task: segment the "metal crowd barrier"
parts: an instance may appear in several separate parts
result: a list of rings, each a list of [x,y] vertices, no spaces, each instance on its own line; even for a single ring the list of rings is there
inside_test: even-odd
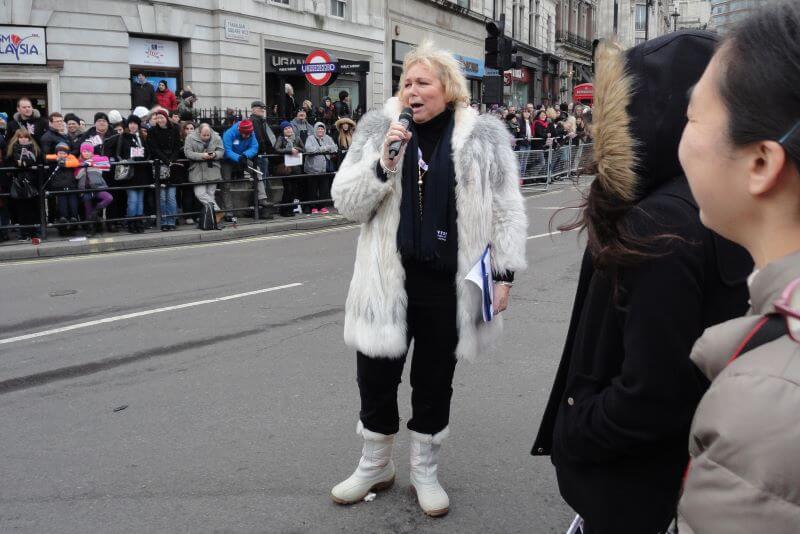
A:
[[[519,150],[515,151],[519,163],[522,186],[528,188],[539,188],[546,190],[558,183],[569,184],[577,182],[592,166],[594,157],[593,150],[593,144],[589,143],[575,145],[571,144],[555,148],[551,147],[541,150]]]
[[[155,228],[160,229],[167,215],[162,214],[159,191],[168,187],[183,188],[193,188],[199,185],[248,183],[252,185],[252,201],[248,206],[237,208],[228,205],[221,211],[227,214],[250,212],[255,220],[261,219],[261,207],[255,180],[264,180],[268,198],[273,190],[268,183],[286,180],[306,180],[310,178],[319,178],[332,179],[336,172],[312,174],[294,174],[286,176],[260,176],[260,171],[252,167],[243,171],[241,178],[236,178],[236,172],[230,180],[221,180],[198,183],[188,181],[176,184],[162,183],[160,176],[160,169],[163,163],[158,160],[126,161],[110,162],[111,168],[106,175],[107,188],[95,189],[52,190],[47,188],[48,178],[55,168],[55,164],[38,164],[28,169],[36,173],[37,198],[39,211],[37,223],[24,225],[18,224],[4,224],[0,220],[0,232],[27,229],[36,229],[41,240],[47,240],[47,229],[82,225],[92,223],[83,218],[81,198],[83,194],[104,191],[114,194],[136,189],[153,191],[153,202],[155,214],[129,217],[104,218],[102,222],[113,223],[145,220],[154,222]],[[48,221],[49,217],[48,200],[60,195],[78,195],[80,219],[76,222],[61,223]],[[131,166],[148,165],[152,167],[152,183],[144,185],[128,186],[113,179],[114,170],[117,165],[127,165]],[[16,167],[0,167],[0,213],[4,218],[10,214],[10,204],[15,201],[11,199],[10,186],[14,173],[20,170]],[[302,201],[298,203],[290,202],[283,203],[281,198],[276,198],[272,195],[270,205],[275,208],[300,205],[328,205],[333,203],[331,197]],[[188,175],[189,165],[207,163],[185,159],[175,161],[184,164]],[[184,217],[200,215],[201,211],[176,213],[173,217]],[[280,154],[269,155],[263,154],[258,156],[258,161],[271,157],[284,157]]]

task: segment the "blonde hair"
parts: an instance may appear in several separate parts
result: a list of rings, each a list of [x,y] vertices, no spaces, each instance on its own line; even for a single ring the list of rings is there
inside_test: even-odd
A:
[[[436,74],[444,89],[445,100],[450,104],[468,105],[470,100],[470,94],[466,78],[463,73],[462,65],[447,51],[435,48],[432,41],[425,39],[405,56],[397,96],[402,103],[404,99],[404,87],[407,74],[410,68],[415,65],[420,64],[428,68]]]
[[[566,132],[571,133],[575,133],[577,129],[577,119],[573,116],[569,116],[564,122],[564,128]]]
[[[549,107],[546,111],[547,117],[552,120],[554,120],[559,117],[559,115],[553,107]]]

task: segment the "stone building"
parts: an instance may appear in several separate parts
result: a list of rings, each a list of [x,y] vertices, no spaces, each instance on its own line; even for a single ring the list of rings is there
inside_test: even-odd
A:
[[[607,38],[616,37],[624,47],[628,48],[652,38],[658,37],[672,31],[673,24],[671,16],[670,3],[664,0],[597,0],[597,10],[598,14],[597,33],[600,38]]]
[[[710,27],[714,30],[722,34],[727,32],[740,21],[747,17],[754,10],[769,0],[710,0]]]
[[[559,75],[560,79],[560,86],[558,90],[561,101],[568,101],[572,100],[574,86],[592,81],[593,75],[591,69],[592,62],[593,42],[596,37],[596,0],[558,0],[556,7],[556,38],[557,52],[562,60],[562,64]]]
[[[674,0],[672,10],[669,15],[672,17],[673,28],[678,30],[685,29],[708,29],[711,13],[711,0]]]
[[[0,49],[0,109],[12,112],[17,95],[30,95],[40,109],[73,111],[89,121],[96,110],[131,110],[130,83],[135,72],[142,71],[152,80],[165,79],[173,90],[190,85],[199,98],[198,107],[248,107],[253,99],[264,99],[269,104],[281,102],[285,82],[294,85],[297,104],[307,98],[316,104],[326,95],[336,96],[342,88],[350,92],[352,104],[366,109],[383,100],[388,89],[384,84],[385,0],[162,0],[155,2],[136,0],[17,0],[0,2],[0,41],[11,42],[13,34],[40,44],[36,54],[17,56]],[[335,59],[352,62],[356,68],[338,76],[332,85],[318,87],[308,82],[303,74],[278,72],[278,67],[301,63],[314,50],[322,50]]]
[[[529,102],[538,102],[545,98],[554,98],[557,93],[558,58],[555,53],[555,0],[417,0],[395,1],[389,0],[386,26],[387,30],[385,55],[391,63],[385,83],[396,90],[405,53],[424,38],[430,38],[438,45],[452,52],[462,60],[471,87],[473,100],[480,101],[483,88],[483,77],[486,73],[484,43],[487,34],[486,21],[499,20],[501,14],[505,14],[507,36],[514,39],[522,60],[522,67],[504,72],[504,100],[506,104],[520,105]]]

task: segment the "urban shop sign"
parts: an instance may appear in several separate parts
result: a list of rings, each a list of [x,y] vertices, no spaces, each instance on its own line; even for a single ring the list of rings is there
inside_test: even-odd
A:
[[[339,74],[343,74],[359,72],[369,72],[369,62],[363,61],[340,61],[328,53],[322,50],[314,50],[302,61],[298,61],[294,58],[279,58],[273,57],[272,65],[275,71],[282,74],[303,74],[310,84],[317,86],[329,86],[335,82]]]
[[[0,26],[0,64],[29,65],[43,65],[47,64],[46,53],[46,43],[45,28],[41,27]]]

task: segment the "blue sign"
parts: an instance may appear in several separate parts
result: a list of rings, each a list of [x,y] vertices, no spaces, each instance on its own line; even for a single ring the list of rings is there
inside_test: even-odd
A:
[[[454,54],[454,57],[463,65],[464,73],[467,78],[474,78],[481,79],[485,76],[484,67],[484,60],[475,58],[466,57],[458,54]]]

